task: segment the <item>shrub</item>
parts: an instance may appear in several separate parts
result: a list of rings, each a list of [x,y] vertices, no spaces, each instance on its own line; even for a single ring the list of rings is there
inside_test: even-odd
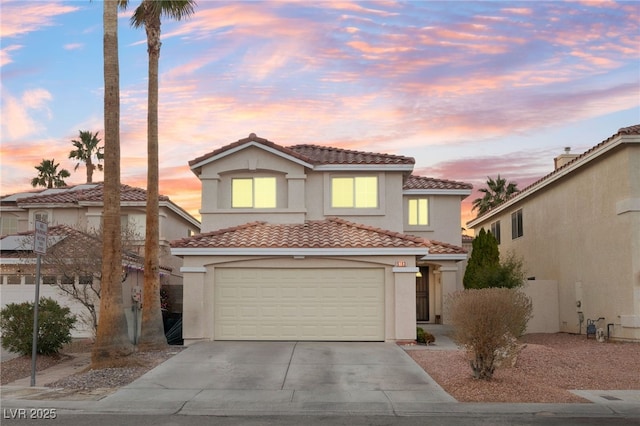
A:
[[[435,338],[431,333],[424,331],[424,329],[420,327],[417,327],[417,339],[416,339],[418,343],[427,344],[427,345],[431,343],[435,342]]]
[[[516,355],[518,347],[515,340],[523,334],[526,329],[527,322],[531,318],[532,306],[531,300],[523,293],[515,289],[501,288],[488,288],[486,289],[469,289],[453,293],[447,296],[446,304],[449,314],[450,321],[455,329],[453,337],[454,341],[467,349],[471,368],[475,378],[482,379],[491,379],[495,368],[505,359]]]
[[[69,307],[62,307],[54,300],[50,298],[41,298],[39,302],[38,313],[39,318],[38,323],[37,353],[46,355],[55,354],[61,349],[63,345],[71,341],[71,330],[76,322],[76,316],[71,314]],[[20,304],[12,303],[7,305],[0,312],[0,327],[3,336],[2,345],[5,349],[24,355],[30,355],[32,351],[34,306],[34,302],[25,302]]]

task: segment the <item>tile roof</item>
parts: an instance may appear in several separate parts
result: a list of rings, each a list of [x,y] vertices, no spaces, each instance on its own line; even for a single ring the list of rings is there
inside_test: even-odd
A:
[[[323,220],[311,221],[301,224],[272,224],[264,222],[255,222],[202,234],[180,240],[172,241],[171,246],[175,248],[356,248],[415,248],[424,247],[429,248],[429,253],[436,254],[467,253],[461,247],[377,228],[354,223],[338,218],[331,218]]]
[[[456,181],[411,175],[404,184],[403,190],[421,189],[455,190],[470,190],[474,187],[472,184]]]
[[[101,245],[101,239],[94,235],[87,233],[66,225],[57,225],[53,226],[49,226],[47,232],[49,247],[53,246],[59,243],[65,244],[66,243],[72,244],[71,248],[65,249],[65,253],[69,253],[73,256],[74,247],[85,248],[91,245]],[[4,250],[1,242],[4,238],[19,237],[29,238],[34,234],[35,230],[31,230],[0,238],[0,249],[3,258],[35,258],[36,256],[30,247],[22,247],[17,250]],[[142,268],[144,264],[144,257],[130,250],[123,250],[122,254],[123,258],[123,262],[138,266]],[[168,266],[160,265],[161,270],[173,270]],[[29,243],[28,239],[25,243]]]
[[[74,189],[75,187],[60,188],[60,190],[53,193],[28,195],[15,201],[19,204],[78,204],[82,202],[102,202],[104,193],[104,183],[97,183],[91,187],[80,189]],[[126,202],[146,202],[146,190],[121,184],[121,201]],[[168,196],[160,195],[160,201],[169,201]]]
[[[338,148],[315,145],[308,145],[302,144],[288,147],[282,146],[251,133],[248,137],[229,144],[188,162],[191,167],[208,159],[248,143],[254,142],[276,150],[308,163],[316,165],[338,164],[377,165],[413,165],[415,162],[414,158],[395,155],[367,152],[349,150]]]
[[[377,153],[357,151],[325,146],[300,144],[288,148],[300,154],[314,164],[349,164],[368,165],[372,164],[377,165],[383,164],[388,165],[411,165],[415,164],[415,160],[410,157],[381,153]]]

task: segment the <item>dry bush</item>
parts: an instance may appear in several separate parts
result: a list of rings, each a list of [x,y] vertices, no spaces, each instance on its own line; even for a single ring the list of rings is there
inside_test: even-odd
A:
[[[499,366],[502,361],[516,355],[518,348],[515,339],[523,334],[532,312],[532,304],[530,299],[519,290],[504,288],[487,288],[485,289],[468,289],[450,294],[446,301],[450,321],[455,329],[453,337],[454,341],[468,350],[469,360],[474,377],[480,379],[491,379],[495,368]]]

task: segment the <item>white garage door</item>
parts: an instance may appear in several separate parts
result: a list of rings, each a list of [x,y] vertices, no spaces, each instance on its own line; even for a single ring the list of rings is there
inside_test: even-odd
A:
[[[384,269],[252,269],[218,268],[215,273],[214,314],[216,340],[313,340],[336,341],[384,341]]]

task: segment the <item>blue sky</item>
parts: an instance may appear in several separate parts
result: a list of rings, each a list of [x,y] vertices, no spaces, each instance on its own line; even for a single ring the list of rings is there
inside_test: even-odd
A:
[[[553,158],[569,146],[578,154],[627,126],[640,123],[640,2],[530,2],[394,1],[228,2],[199,0],[194,16],[180,23],[164,19],[160,71],[160,142],[161,192],[197,216],[200,199],[200,183],[188,168],[187,161],[253,133],[283,145],[307,143],[414,156],[417,174],[472,183],[476,189],[498,173],[523,187],[553,170]],[[72,173],[69,184],[83,183],[86,171],[67,158],[79,130],[103,131],[102,1],[25,1],[0,1],[1,131],[1,194],[27,190],[41,160],[53,158]],[[129,10],[120,12],[119,29],[121,86],[122,183],[146,187],[146,100],[147,56],[144,29],[131,29],[128,19],[139,2],[131,0]],[[477,192],[463,202],[463,221],[471,220],[470,205]]]

